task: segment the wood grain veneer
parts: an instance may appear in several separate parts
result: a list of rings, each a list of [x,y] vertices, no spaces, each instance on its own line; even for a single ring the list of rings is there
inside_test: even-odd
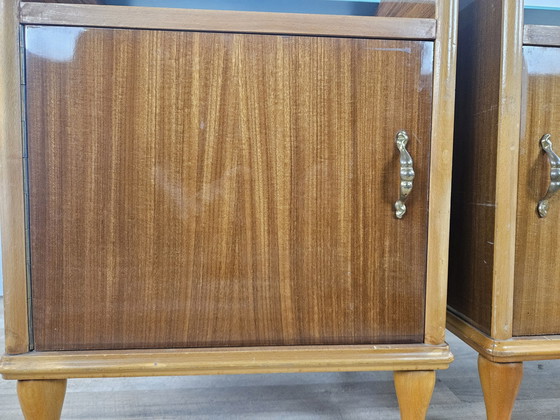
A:
[[[172,9],[166,8],[96,5],[27,3],[22,3],[20,17],[22,23],[34,25],[61,25],[124,28],[159,29],[253,33],[341,36],[367,38],[410,39],[419,40],[436,39],[436,19],[415,19],[409,18],[304,14],[292,13],[244,12],[239,11]]]
[[[32,28],[27,28],[27,56],[31,234],[35,343],[38,350],[145,347],[387,343],[423,342],[432,67],[433,45],[429,42],[92,29],[79,33],[72,57],[49,60],[43,45],[64,28]],[[403,220],[395,219],[392,206],[398,191],[398,154],[393,141],[396,131],[408,129],[417,175],[408,213]]]
[[[537,203],[545,196],[550,180],[550,164],[540,145],[540,139],[546,134],[551,134],[555,152],[560,152],[560,65],[560,48],[544,47],[524,47],[525,74],[524,93],[525,110],[523,119],[520,146],[520,158],[517,208],[517,234],[515,268],[514,335],[539,335],[560,333],[560,262],[558,258],[558,239],[560,235],[560,200],[557,196],[550,201],[550,210],[547,218],[539,218],[536,211]]]
[[[26,252],[23,165],[22,112],[20,91],[21,83],[19,60],[19,26],[17,22],[18,1],[12,0],[5,0],[0,3],[0,164],[0,183],[1,187],[0,204],[0,213],[2,249],[2,275],[4,284],[6,336],[6,353],[11,354],[24,353],[29,350],[28,300],[28,292],[26,274]]]
[[[501,1],[477,0],[460,12],[457,64],[457,89],[455,113],[455,146],[453,172],[453,187],[451,220],[448,305],[466,316],[483,331],[489,333],[491,326],[491,316],[494,246],[494,229],[496,202],[496,168],[498,117],[499,105],[500,61],[495,58],[501,56]]]
[[[380,0],[377,16],[384,16],[418,18],[434,18],[436,14],[436,5],[434,0],[413,0],[404,2],[397,0]]]

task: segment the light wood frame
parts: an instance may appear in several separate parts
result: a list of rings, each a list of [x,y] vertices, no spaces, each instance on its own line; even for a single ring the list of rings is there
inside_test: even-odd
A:
[[[0,203],[0,213],[3,267],[6,350],[7,354],[17,354],[29,351],[30,346],[28,320],[28,302],[25,227],[23,160],[23,151],[21,89],[19,38],[18,5],[16,1],[1,1],[0,6],[0,87],[0,181],[2,188]]]
[[[3,31],[2,63],[7,63],[10,71],[0,74],[3,104],[13,104],[2,109],[3,128],[1,159],[5,183],[3,189],[2,223],[6,230],[4,253],[6,304],[6,331],[10,338],[7,355],[2,358],[0,371],[6,379],[60,379],[81,377],[132,376],[276,372],[397,370],[430,370],[447,368],[453,358],[444,340],[447,280],[447,246],[449,230],[455,72],[457,0],[436,0],[436,19],[324,16],[274,14],[270,19],[255,24],[254,14],[243,12],[190,12],[189,19],[184,11],[149,9],[129,7],[121,8],[111,6],[22,3],[19,16],[17,0],[0,0]],[[28,335],[27,302],[27,286],[25,272],[25,255],[22,160],[22,138],[19,122],[21,115],[19,101],[18,27],[20,22],[25,24],[90,25],[96,26],[256,32],[435,40],[434,92],[431,153],[430,202],[425,330],[425,343],[412,345],[368,346],[342,346],[200,349],[133,351],[32,352]],[[304,23],[315,23],[302,29]]]
[[[497,142],[496,191],[496,209],[494,231],[494,261],[491,330],[491,336],[499,340],[512,338],[513,319],[514,273],[516,227],[518,170],[519,164],[519,147],[520,119],[522,104],[522,80],[523,58],[522,52],[523,42],[523,2],[516,0],[504,0],[502,8],[502,55],[500,59],[500,82]]]
[[[425,331],[425,343],[439,344],[445,341],[445,324],[447,295],[448,253],[450,216],[452,163],[453,155],[453,140],[455,89],[458,0],[439,0],[436,4],[436,12],[438,23],[438,34],[435,42],[434,83],[434,93],[432,123],[432,134],[430,174],[429,217],[426,304]]]
[[[489,360],[496,363],[510,363],[537,360],[541,360],[560,359],[560,336],[533,336],[519,337],[502,340],[494,339],[485,334],[456,314],[451,311],[448,313],[447,324],[449,330],[458,336],[477,351],[480,355]]]
[[[23,355],[5,356],[2,360],[1,371],[5,379],[50,379],[110,377],[159,376],[293,372],[354,371],[405,370],[410,371],[444,369],[452,362],[452,356],[447,346],[414,345],[384,346],[313,346],[240,348],[118,351],[34,352]]]

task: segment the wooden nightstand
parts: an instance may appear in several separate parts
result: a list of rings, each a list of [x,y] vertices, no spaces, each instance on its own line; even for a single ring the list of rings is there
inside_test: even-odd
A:
[[[560,358],[560,269],[558,243],[560,236],[560,200],[553,194],[559,180],[560,159],[552,152],[560,150],[560,26],[541,26],[529,6],[534,2],[512,0],[479,0],[460,10],[455,147],[450,257],[449,311],[448,327],[480,353],[479,367],[489,419],[509,419],[522,374],[522,361]],[[546,12],[545,19],[560,25],[560,10]]]
[[[434,370],[446,368],[453,358],[444,340],[454,92],[456,5],[454,1],[382,2],[375,16],[354,16],[149,8],[83,4],[22,3],[2,1],[3,62],[2,85],[2,211],[7,349],[0,368],[5,379],[18,379],[22,408],[29,419],[44,401],[54,418],[60,414],[67,378],[90,377],[327,371],[393,370],[403,419],[424,418],[435,382]]]

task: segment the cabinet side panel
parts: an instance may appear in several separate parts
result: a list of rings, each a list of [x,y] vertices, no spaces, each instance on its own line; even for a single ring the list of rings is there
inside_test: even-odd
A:
[[[17,6],[19,2],[14,0],[0,0],[0,179],[2,190],[0,201],[0,206],[2,247],[6,344],[6,352],[12,354],[23,353],[29,350],[26,260],[24,209],[23,151],[21,124],[22,112],[20,96],[21,85],[19,55],[19,26],[17,18]]]
[[[484,332],[490,333],[494,250],[494,228],[496,204],[496,151],[498,123],[502,10],[501,1],[478,0],[460,11],[458,51],[455,133],[451,222],[448,303],[451,308],[468,319]]]
[[[30,172],[30,206],[35,336],[38,350],[111,348],[183,347],[423,342],[426,270],[429,156],[431,124],[433,42],[78,28],[32,27],[27,35]],[[405,218],[397,220],[393,208],[399,188],[399,156],[394,135],[403,128],[410,132],[409,144],[417,175]]]
[[[515,270],[514,315],[513,333],[517,336],[528,335],[551,335],[560,333],[560,254],[559,250],[560,226],[560,197],[553,197],[550,201],[550,208],[546,218],[540,218],[537,213],[537,204],[546,194],[551,178],[549,160],[541,147],[540,140],[546,134],[551,134],[554,152],[560,153],[560,48],[550,47],[524,47],[524,105],[519,160],[518,202]]]

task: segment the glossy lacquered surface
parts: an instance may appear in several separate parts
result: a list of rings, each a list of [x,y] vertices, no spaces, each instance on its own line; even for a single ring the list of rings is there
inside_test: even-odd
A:
[[[524,48],[525,74],[525,83],[523,93],[527,111],[523,116],[520,149],[520,173],[518,189],[518,202],[514,313],[514,335],[535,335],[560,334],[560,251],[558,245],[560,234],[560,197],[556,195],[549,201],[550,209],[546,218],[540,218],[536,212],[537,204],[546,194],[551,178],[551,170],[549,161],[540,144],[540,139],[546,134],[550,134],[554,149],[557,153],[560,149],[560,48],[548,47],[525,47]]]
[[[431,122],[433,44],[429,42],[46,27],[27,27],[26,40],[33,324],[37,350],[173,347],[423,342],[424,326],[428,164]],[[397,221],[392,211],[399,187],[399,155],[393,139],[400,129],[408,130],[417,175],[405,218]]]

